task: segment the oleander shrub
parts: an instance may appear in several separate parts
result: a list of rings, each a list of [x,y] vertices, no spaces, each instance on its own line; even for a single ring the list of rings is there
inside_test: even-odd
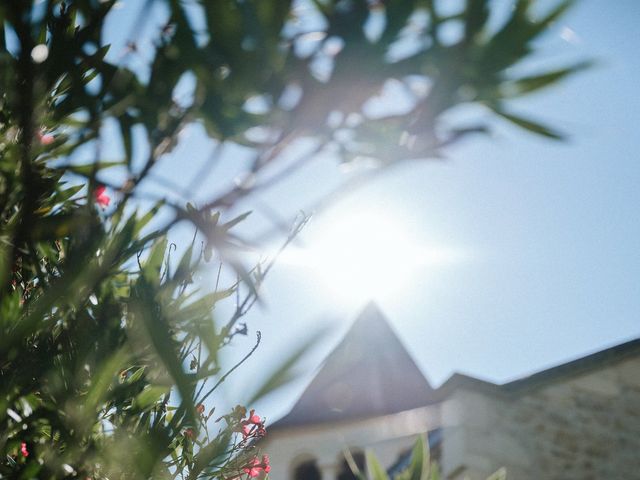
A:
[[[426,0],[143,0],[131,3],[136,26],[124,52],[111,52],[107,24],[120,4],[114,0],[13,0],[0,3],[0,478],[83,479],[216,478],[265,477],[269,472],[269,458],[255,446],[266,430],[263,417],[240,405],[229,411],[216,411],[212,395],[229,374],[243,375],[242,367],[224,371],[219,358],[234,336],[248,333],[239,320],[255,302],[269,265],[254,265],[239,246],[237,230],[257,192],[264,191],[320,155],[330,155],[345,164],[366,158],[382,169],[408,160],[440,158],[444,148],[470,135],[486,133],[492,126],[480,121],[461,125],[441,120],[453,107],[478,104],[526,130],[557,140],[562,134],[510,110],[510,100],[548,86],[587,65],[581,62],[558,69],[516,74],[511,67],[538,51],[539,39],[572,2],[562,1],[535,17],[534,1],[516,0],[499,26],[488,22],[494,7],[487,0],[467,0],[457,14],[442,13],[438,2]],[[153,192],[154,172],[186,143],[180,132],[196,124],[216,146],[239,145],[252,154],[243,182],[220,182],[205,201],[187,203]],[[290,368],[307,346],[302,341],[280,368],[260,373],[251,404],[290,378]],[[238,280],[218,285],[195,284],[194,274],[207,261],[218,262]],[[390,86],[405,91],[408,108],[402,111],[370,107]],[[195,233],[191,245],[173,246],[167,238],[177,226],[190,226]],[[213,315],[214,306],[222,301],[237,302],[229,319]],[[122,158],[104,158],[103,146],[117,143]],[[203,175],[183,157],[184,175]],[[296,159],[292,151],[302,143],[312,146]],[[281,238],[285,246],[305,221]],[[235,159],[216,155],[212,163]],[[444,35],[457,25],[457,35]]]

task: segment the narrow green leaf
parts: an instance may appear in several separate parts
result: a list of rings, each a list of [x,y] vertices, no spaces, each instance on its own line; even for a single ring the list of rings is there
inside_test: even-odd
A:
[[[368,475],[371,480],[390,480],[386,472],[379,462],[376,457],[372,452],[368,451],[366,454],[366,462]]]
[[[529,93],[552,85],[570,75],[593,66],[593,62],[585,61],[576,64],[572,66],[548,72],[542,74],[524,77],[504,83],[504,90],[508,93],[502,97],[513,97]]]
[[[390,43],[396,39],[399,33],[407,24],[410,16],[415,10],[417,1],[413,0],[389,0],[385,2],[386,18],[386,23],[384,32],[381,40],[386,43]]]
[[[492,108],[494,112],[514,124],[526,130],[551,139],[558,140],[564,140],[565,136],[561,133],[550,128],[535,121],[512,114],[498,108]]]
[[[57,169],[68,171],[86,177],[93,177],[96,172],[112,167],[125,165],[123,161],[107,161],[106,162],[102,162],[86,164],[82,165],[66,165]]]
[[[437,463],[433,463],[431,466],[431,473],[430,480],[441,480],[441,474],[440,469]]]
[[[144,388],[144,390],[137,395],[134,400],[134,407],[135,407],[141,410],[144,410],[155,404],[161,396],[165,395],[171,388],[167,386],[157,385],[149,385]]]
[[[566,13],[567,10],[571,8],[574,4],[576,0],[563,0],[554,7],[547,15],[540,19],[537,19],[534,24],[535,26],[531,34],[531,37],[537,36],[540,33],[547,30],[556,20]]]
[[[225,231],[227,231],[247,218],[252,212],[248,211],[221,225],[221,228]]]
[[[421,434],[416,441],[412,453],[411,462],[409,467],[410,473],[410,480],[429,480],[430,470],[430,457],[427,443]]]
[[[75,185],[60,191],[56,195],[55,200],[61,203],[71,198],[72,197],[85,187],[85,185]]]
[[[87,395],[82,404],[82,410],[87,419],[91,419],[103,401],[105,400],[108,389],[116,377],[118,372],[127,356],[124,350],[119,350],[104,362],[96,375],[91,379],[91,386]]]
[[[195,411],[192,403],[193,393],[193,384],[183,369],[182,363],[178,356],[179,347],[171,327],[165,315],[156,300],[153,284],[148,282],[146,278],[147,273],[145,267],[145,273],[135,285],[136,301],[131,302],[131,311],[135,317],[134,327],[136,327],[140,336],[137,340],[151,345],[158,359],[163,363],[166,370],[173,379],[181,398],[181,407],[189,424],[195,424]]]
[[[231,433],[227,431],[218,435],[214,440],[200,450],[194,459],[194,466],[186,480],[194,480],[198,478],[203,469],[212,464],[216,464],[216,459],[224,455],[231,440]]]
[[[215,307],[216,303],[221,300],[230,296],[236,289],[230,288],[231,289],[222,290],[206,294],[194,301],[176,311],[172,311],[172,316],[176,321],[185,322],[195,321],[205,316],[210,314]]]
[[[160,282],[160,274],[167,246],[167,237],[162,237],[151,249],[148,257],[143,266],[143,275],[147,281],[154,285],[158,285]]]
[[[154,218],[161,207],[165,204],[164,200],[160,200],[146,213],[142,216],[136,220],[134,231],[134,235],[136,235]]]
[[[482,29],[488,20],[489,14],[489,7],[488,0],[467,0],[467,3],[464,16],[465,28],[465,40],[470,43]]]
[[[79,214],[57,214],[37,219],[32,226],[31,234],[33,239],[39,240],[58,239],[68,236],[77,230],[81,227],[86,226],[86,216]]]
[[[133,158],[133,136],[132,131],[135,121],[132,116],[125,112],[118,119],[118,124],[119,126],[126,157],[126,164],[130,170],[131,169]]]
[[[142,366],[144,367],[139,367],[127,380],[128,383],[133,383],[141,379],[145,371],[146,367]]]

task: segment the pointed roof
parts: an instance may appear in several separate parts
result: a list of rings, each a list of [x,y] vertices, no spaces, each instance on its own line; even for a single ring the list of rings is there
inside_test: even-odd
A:
[[[327,358],[319,371],[288,414],[272,426],[272,428],[307,425],[328,422],[339,422],[391,414],[426,405],[432,392],[431,387],[377,306],[371,302],[358,317],[344,338]]]
[[[432,389],[377,306],[371,302],[361,313],[343,339],[327,357],[316,375],[288,414],[268,427],[272,431],[281,428],[307,426],[329,422],[345,422],[391,414],[442,402],[460,389],[471,390],[507,398],[521,395],[554,382],[558,382],[640,356],[640,338],[636,338],[577,359],[504,384],[497,384],[459,373],[455,373],[437,389]]]

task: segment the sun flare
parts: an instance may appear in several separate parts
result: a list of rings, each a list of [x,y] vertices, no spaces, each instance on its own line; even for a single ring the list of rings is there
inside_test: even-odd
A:
[[[310,269],[333,294],[352,303],[361,303],[371,299],[380,299],[395,295],[401,290],[410,286],[416,275],[426,268],[460,260],[462,255],[459,250],[428,245],[418,239],[405,222],[388,213],[355,213],[344,214],[337,218],[330,216],[314,225],[306,239],[304,247],[292,249],[286,256],[287,262]]]

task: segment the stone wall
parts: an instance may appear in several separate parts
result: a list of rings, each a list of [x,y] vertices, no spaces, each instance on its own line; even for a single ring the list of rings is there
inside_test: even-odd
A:
[[[291,480],[293,469],[298,462],[313,458],[321,470],[322,480],[334,480],[342,462],[342,452],[345,448],[370,449],[377,454],[385,467],[391,466],[402,452],[407,451],[418,434],[440,428],[443,438],[440,452],[443,478],[450,480],[482,480],[502,466],[507,467],[507,480],[640,480],[640,355],[619,357],[604,364],[578,367],[590,369],[578,371],[572,369],[521,383],[518,393],[506,395],[498,386],[478,381],[464,381],[443,395],[441,402],[423,408],[366,420],[283,429],[270,432],[262,446],[272,459],[271,479]]]
[[[514,397],[503,397],[489,393],[462,389],[454,393],[442,406],[442,419],[444,428],[443,465],[445,478],[478,480],[484,478],[501,466],[506,466],[509,480],[623,480],[640,479],[640,357],[626,359],[583,374],[559,377],[544,384],[532,387]]]

